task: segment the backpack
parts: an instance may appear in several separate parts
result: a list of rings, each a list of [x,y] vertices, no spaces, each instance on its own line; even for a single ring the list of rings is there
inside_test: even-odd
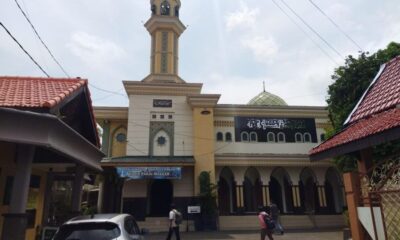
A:
[[[264,219],[263,217],[265,223],[267,227],[267,229],[270,229],[271,230],[275,228],[275,224],[273,220],[267,215],[264,215]]]
[[[179,211],[175,210],[174,209],[175,217],[175,222],[177,225],[181,224],[183,220],[183,216],[182,215]]]

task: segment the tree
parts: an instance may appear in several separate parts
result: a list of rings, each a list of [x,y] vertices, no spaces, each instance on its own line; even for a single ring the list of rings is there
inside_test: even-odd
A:
[[[400,43],[391,42],[386,49],[380,50],[371,55],[368,53],[360,53],[358,57],[356,58],[350,55],[345,59],[345,65],[339,67],[334,70],[334,73],[331,78],[335,81],[328,87],[328,96],[327,100],[329,116],[333,126],[333,129],[329,129],[327,133],[328,137],[342,130],[344,122],[355,106],[367,88],[378,72],[381,65],[395,57],[400,55]],[[335,162],[340,170],[344,171],[344,172],[353,170],[356,167],[355,158],[350,155],[335,158]],[[397,142],[387,145],[376,147],[374,152],[378,156],[386,155],[392,152],[395,147],[399,146]]]
[[[203,214],[208,215],[214,215],[216,212],[217,207],[216,200],[216,191],[217,187],[215,184],[211,183],[210,176],[210,172],[209,172],[204,171],[200,173],[199,178],[200,192],[199,196],[201,203],[201,210]]]

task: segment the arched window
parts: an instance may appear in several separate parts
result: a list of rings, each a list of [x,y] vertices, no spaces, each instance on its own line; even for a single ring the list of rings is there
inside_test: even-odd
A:
[[[169,16],[170,14],[170,3],[169,5],[168,1],[163,1],[165,2],[162,2],[160,9],[161,15],[164,15]]]
[[[326,138],[325,134],[321,134],[320,137],[321,142],[325,141],[326,139]]]
[[[286,142],[286,138],[284,133],[283,132],[279,132],[277,135],[278,139],[278,142]]]
[[[253,142],[257,142],[257,133],[255,132],[251,132],[250,135],[250,141]]]
[[[175,9],[175,16],[178,17],[179,17],[179,6],[176,6]]]
[[[225,135],[225,141],[230,142],[232,141],[232,134],[229,132],[228,131]]]
[[[309,133],[304,133],[304,142],[308,142],[307,143],[311,142],[311,134]]]
[[[156,6],[154,3],[151,7],[152,16],[153,15],[157,14],[156,13]]]
[[[267,135],[267,141],[270,142],[275,142],[275,134],[273,132],[269,132]]]
[[[222,132],[218,132],[216,136],[218,142],[219,141],[223,141],[223,133]]]
[[[242,132],[241,135],[241,140],[244,142],[248,142],[249,140],[249,134],[246,132]]]
[[[295,141],[298,142],[303,142],[303,135],[300,133],[296,133],[295,136]]]

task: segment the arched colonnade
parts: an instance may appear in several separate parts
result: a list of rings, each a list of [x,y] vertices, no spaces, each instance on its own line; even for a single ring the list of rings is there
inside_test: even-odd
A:
[[[259,205],[266,206],[275,203],[283,214],[337,214],[342,213],[345,204],[342,177],[335,168],[322,168],[276,167],[272,168],[268,167],[222,167],[217,169],[218,193],[218,202],[220,214],[225,215],[256,212]]]

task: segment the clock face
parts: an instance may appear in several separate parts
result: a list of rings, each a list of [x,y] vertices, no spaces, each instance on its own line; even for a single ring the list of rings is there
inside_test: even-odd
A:
[[[160,146],[165,145],[166,141],[166,138],[162,136],[161,136],[157,138],[157,141],[158,145],[162,145]]]
[[[119,133],[118,135],[117,133],[116,140],[119,142],[125,142],[126,140],[126,135],[123,133]]]

